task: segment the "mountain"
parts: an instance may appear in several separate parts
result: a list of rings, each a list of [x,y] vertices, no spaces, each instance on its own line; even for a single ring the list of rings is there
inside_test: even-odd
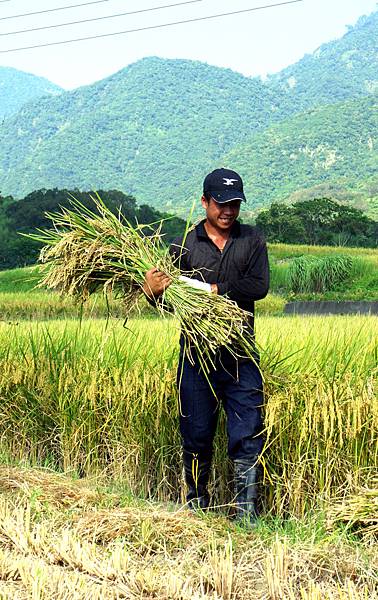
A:
[[[348,32],[341,38],[322,45],[312,54],[307,54],[298,62],[286,68],[277,74],[268,77],[267,84],[274,89],[286,93],[286,102],[295,104],[299,112],[318,105],[335,103],[354,98],[362,97],[378,91],[378,10],[367,16],[362,16],[353,27],[349,27]]]
[[[370,184],[372,197],[378,196],[378,96],[371,96],[344,103],[329,105],[314,109],[272,126],[264,131],[251,136],[249,140],[233,149],[223,157],[222,164],[236,168],[246,182],[246,195],[250,201],[251,211],[270,203],[274,200],[283,200],[300,190],[295,199],[304,199],[304,191],[312,188],[312,197],[330,195],[334,197],[333,190],[337,190],[340,200],[353,202],[362,186],[365,186],[365,192],[368,196],[368,180]]]
[[[145,202],[157,207],[175,207],[190,191],[185,183],[195,175],[201,177],[210,162],[214,161],[237,144],[242,142],[253,132],[265,127],[280,117],[281,94],[266,88],[260,80],[247,78],[228,69],[223,69],[188,60],[171,60],[148,58],[134,63],[116,74],[95,84],[50,98],[44,98],[23,107],[17,115],[6,120],[0,130],[0,186],[3,193],[21,196],[34,189],[46,187],[94,189],[119,189],[135,195],[140,202]]]
[[[40,77],[12,68],[4,67],[0,67],[0,119],[18,112],[22,106],[29,102],[37,99],[43,96],[57,95],[63,91],[63,89],[44,78]]]
[[[316,52],[264,82],[259,78],[249,78],[235,72],[194,61],[146,58],[97,83],[55,96],[45,97],[23,106],[17,114],[5,119],[0,130],[0,188],[2,193],[20,197],[40,188],[118,189],[157,209],[179,212],[200,195],[203,176],[213,167],[226,166],[239,169],[246,179],[247,189],[255,207],[261,207],[275,200],[322,190],[331,193],[334,188],[347,195],[348,201],[376,209],[377,140],[376,107],[378,48],[378,11],[361,19],[342,38],[321,46]],[[362,193],[373,194],[361,199]]]

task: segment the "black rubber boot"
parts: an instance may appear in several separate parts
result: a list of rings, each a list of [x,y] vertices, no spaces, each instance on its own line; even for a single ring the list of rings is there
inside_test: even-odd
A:
[[[257,500],[258,496],[258,478],[259,473],[258,460],[258,456],[254,456],[241,459],[234,459],[234,490],[236,506],[235,520],[250,527],[255,525],[258,514]]]
[[[198,454],[184,451],[183,456],[185,478],[188,489],[188,492],[186,498],[189,508],[193,510],[203,510],[208,508],[210,500],[209,494],[207,490],[207,486],[209,478],[211,463],[211,459],[201,459]]]

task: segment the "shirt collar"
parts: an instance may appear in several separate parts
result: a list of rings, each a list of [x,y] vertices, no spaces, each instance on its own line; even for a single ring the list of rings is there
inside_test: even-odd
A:
[[[195,230],[196,228],[197,237],[200,238],[209,239],[209,237],[204,226],[206,219],[204,219],[196,226]],[[236,220],[231,227],[230,236],[231,238],[235,238],[240,236],[240,223]]]

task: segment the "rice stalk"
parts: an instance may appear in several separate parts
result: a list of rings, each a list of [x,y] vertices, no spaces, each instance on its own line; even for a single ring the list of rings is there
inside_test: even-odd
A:
[[[344,498],[330,507],[328,514],[329,525],[333,526],[337,523],[344,522],[354,530],[358,530],[363,533],[378,536],[378,476],[372,478],[371,484],[361,487],[352,494],[348,495]]]
[[[63,208],[61,214],[47,214],[53,223],[53,229],[28,236],[45,244],[39,258],[48,269],[39,284],[84,301],[99,289],[106,295],[114,295],[123,299],[126,314],[137,304],[141,296],[146,272],[154,266],[171,278],[172,283],[156,303],[156,308],[162,316],[173,313],[178,320],[185,339],[185,353],[193,365],[195,353],[205,374],[215,367],[215,356],[220,347],[224,348],[235,358],[242,356],[254,359],[254,343],[248,325],[249,313],[239,308],[237,304],[224,296],[217,295],[189,286],[180,279],[181,272],[163,244],[160,227],[153,229],[151,235],[145,235],[146,225],[133,226],[120,215],[116,216],[108,209],[99,197],[92,197],[97,213],[90,210],[73,198],[71,202],[74,210]],[[186,273],[193,278],[196,272]]]

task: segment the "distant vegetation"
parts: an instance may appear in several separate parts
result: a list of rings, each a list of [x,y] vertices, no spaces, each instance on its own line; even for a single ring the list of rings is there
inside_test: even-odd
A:
[[[378,113],[378,99],[374,96],[335,105],[324,106],[296,116],[253,135],[243,144],[239,145],[224,157],[223,162],[233,166],[245,179],[248,202],[246,209],[251,210],[286,198],[297,190],[303,190],[322,184],[325,192],[336,188],[344,201],[351,203],[361,202],[361,197],[368,199],[362,207],[372,212],[374,198],[378,201],[378,182],[371,177],[377,173]],[[317,197],[316,190],[305,199]],[[361,186],[364,192],[358,196]]]
[[[318,186],[323,186],[322,194],[329,196],[328,190],[337,189],[340,199],[368,211],[371,216],[376,214],[378,203],[376,172],[377,122],[377,78],[376,71],[378,28],[378,10],[368,17],[363,18],[340,39],[321,46],[319,50],[264,82],[259,78],[249,78],[234,72],[194,61],[146,58],[95,84],[26,104],[17,115],[7,118],[0,129],[0,176],[2,193],[21,197],[38,188],[118,189],[137,197],[140,203],[182,215],[200,193],[203,176],[212,168],[226,166],[239,170],[244,177],[249,201],[246,211],[255,216],[257,209],[300,192],[300,200],[319,196]]]
[[[0,179],[3,193],[21,196],[37,188],[120,189],[137,197],[141,202],[160,208],[178,210],[188,196],[200,189],[203,177],[212,163],[219,160],[232,146],[243,141],[248,133],[267,127],[272,121],[280,119],[283,94],[267,88],[258,78],[251,79],[227,69],[218,68],[194,61],[147,58],[130,65],[121,71],[102,81],[70,92],[66,92],[55,98],[45,98],[25,106],[19,114],[5,121],[0,131]],[[193,177],[197,185],[193,189]]]
[[[16,113],[27,103],[37,99],[43,96],[49,96],[58,94],[64,90],[60,87],[44,78],[9,67],[0,67],[0,118],[6,117]]]
[[[264,234],[268,242],[277,242],[297,244],[376,247],[378,237],[378,224],[356,209],[338,203],[326,198],[297,203],[291,206],[275,203],[267,210],[260,212],[256,220],[256,225]],[[19,201],[11,197],[0,197],[0,270],[24,266],[36,263],[41,245],[19,234],[34,232],[38,228],[51,228],[51,221],[45,213],[60,212],[61,207],[69,206],[71,194],[86,206],[93,208],[93,202],[90,197],[91,193],[74,190],[43,189],[32,192]],[[135,198],[117,190],[98,190],[99,194],[113,212],[117,213],[121,209],[122,216],[132,223],[150,224],[164,220],[162,231],[168,244],[185,230],[186,220],[165,212],[161,212],[147,205],[138,205]]]
[[[373,175],[367,179],[359,182],[356,188],[352,189],[347,189],[346,181],[342,179],[338,182],[327,182],[319,183],[309,187],[298,189],[295,192],[291,193],[284,199],[285,203],[292,204],[299,201],[306,201],[318,198],[331,198],[337,201],[361,210],[370,217],[378,222],[378,175]]]
[[[297,202],[290,206],[273,202],[270,208],[260,212],[256,219],[256,225],[264,234],[268,241],[295,244],[376,247],[378,243],[378,223],[368,217],[361,211],[352,207],[338,203],[328,198],[320,198],[301,202]]]

